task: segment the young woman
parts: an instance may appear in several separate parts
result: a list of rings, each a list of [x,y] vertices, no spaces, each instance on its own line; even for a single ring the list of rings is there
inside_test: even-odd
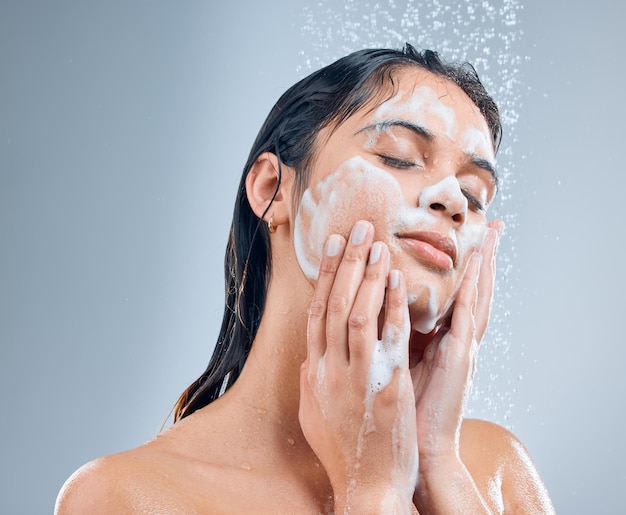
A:
[[[247,162],[239,188],[225,261],[226,304],[220,336],[206,372],[180,397],[173,426],[142,447],[87,463],[68,480],[57,501],[57,513],[349,513],[553,513],[552,505],[529,455],[514,436],[495,424],[462,418],[471,385],[477,349],[488,323],[495,271],[495,253],[503,223],[487,219],[487,210],[498,189],[495,156],[502,132],[497,109],[470,66],[447,65],[432,51],[418,52],[408,44],[403,50],[360,50],[303,79],[281,97],[260,131]]]

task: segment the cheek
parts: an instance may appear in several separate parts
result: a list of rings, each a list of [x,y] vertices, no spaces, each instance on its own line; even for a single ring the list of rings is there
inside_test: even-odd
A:
[[[472,252],[480,249],[482,245],[487,229],[485,222],[475,223],[467,222],[457,235],[457,244],[459,256],[459,262],[465,264]]]
[[[391,230],[394,215],[404,203],[399,184],[388,173],[375,167],[361,158],[353,158],[342,165],[338,170],[316,185],[306,190],[301,200],[294,228],[294,245],[297,258],[304,275],[313,281],[317,279],[324,246],[329,234],[340,234],[347,239],[355,222],[362,219],[371,221],[375,226],[377,239],[388,240],[387,232]]]

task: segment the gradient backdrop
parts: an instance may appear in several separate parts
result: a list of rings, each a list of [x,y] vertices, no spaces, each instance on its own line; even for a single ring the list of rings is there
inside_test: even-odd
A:
[[[59,487],[77,467],[98,456],[137,446],[156,434],[180,392],[206,367],[217,332],[222,310],[222,257],[238,177],[256,132],[276,98],[307,71],[302,63],[316,51],[315,32],[302,30],[316,1],[167,2],[161,1],[57,2],[2,0],[0,12],[0,512],[10,514],[51,513]],[[496,307],[497,327],[486,342],[478,382],[485,394],[476,394],[471,412],[507,425],[524,441],[536,461],[560,514],[621,514],[626,477],[623,409],[626,389],[624,319],[625,266],[623,252],[626,184],[624,126],[626,116],[623,18],[610,1],[555,3],[527,0],[516,11],[518,38],[510,51],[519,56],[517,124],[507,132],[514,169],[500,208],[511,220],[500,259],[503,271]],[[446,37],[445,30],[430,35],[430,41]],[[326,2],[342,13],[342,2]],[[359,2],[345,2],[353,11]]]

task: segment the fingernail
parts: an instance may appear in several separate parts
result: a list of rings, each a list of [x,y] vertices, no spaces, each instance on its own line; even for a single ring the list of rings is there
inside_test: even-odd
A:
[[[351,237],[351,243],[354,245],[358,245],[362,244],[365,240],[366,236],[367,236],[368,226],[367,222],[361,221],[356,223],[353,229]]]
[[[380,242],[375,242],[372,247],[370,251],[369,260],[369,264],[374,264],[380,259],[382,248],[382,243]]]
[[[341,241],[339,235],[334,234],[329,237],[327,241],[326,250],[326,255],[330,257],[336,256],[339,252],[341,245]]]
[[[390,272],[389,279],[389,287],[390,289],[394,289],[398,287],[399,281],[399,271],[395,269]]]

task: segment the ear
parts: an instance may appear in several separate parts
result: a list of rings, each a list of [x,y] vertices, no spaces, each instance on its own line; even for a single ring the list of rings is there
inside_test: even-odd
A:
[[[276,155],[270,152],[263,152],[256,160],[252,166],[246,178],[246,191],[248,200],[255,214],[267,222],[273,215],[273,222],[276,227],[289,222],[291,199],[291,186],[293,178],[293,170],[281,163],[279,169],[279,161]]]

